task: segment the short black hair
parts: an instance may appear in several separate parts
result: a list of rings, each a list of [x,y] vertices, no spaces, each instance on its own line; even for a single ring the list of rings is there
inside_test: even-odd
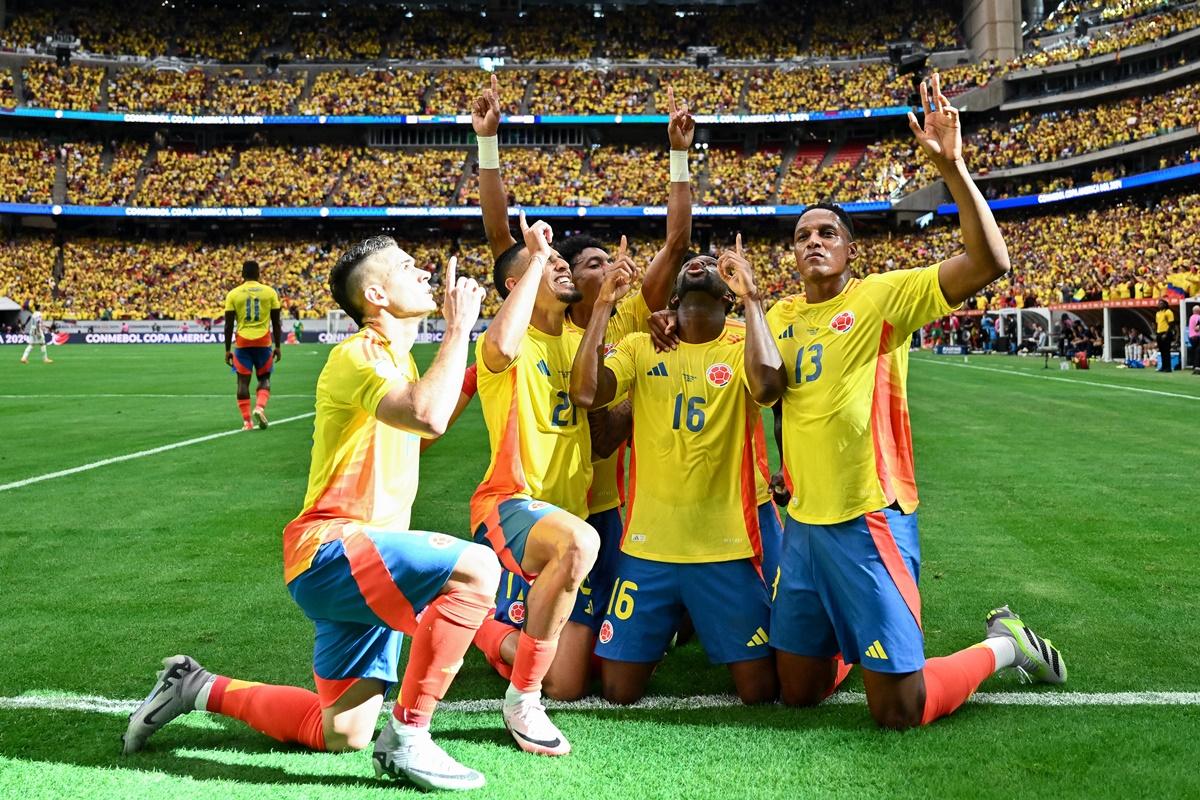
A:
[[[399,246],[391,236],[379,235],[362,240],[343,253],[338,259],[330,273],[329,284],[331,293],[340,308],[344,311],[361,327],[363,316],[362,309],[352,296],[350,286],[353,273],[366,259],[375,253],[390,247]]]
[[[801,217],[810,211],[820,209],[827,210],[834,213],[845,229],[851,242],[855,240],[855,234],[853,222],[849,214],[838,204],[826,202],[821,202],[808,205],[801,214]]]
[[[258,263],[254,260],[245,260],[242,266],[242,277],[246,280],[257,280],[260,275],[260,268]]]
[[[599,249],[607,253],[607,248],[602,242],[594,237],[580,234],[566,238],[555,247],[559,254],[567,263],[573,271],[576,265],[575,261],[584,250],[591,248]]]
[[[516,242],[497,257],[494,262],[493,271],[493,283],[502,300],[508,297],[509,291],[506,285],[506,281],[517,264],[519,254],[525,246],[523,242]]]

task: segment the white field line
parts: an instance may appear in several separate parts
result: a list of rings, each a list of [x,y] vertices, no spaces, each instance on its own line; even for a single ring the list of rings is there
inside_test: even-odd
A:
[[[57,478],[64,477],[109,465],[153,455],[160,453],[241,433],[242,429],[238,428],[189,439],[149,449],[105,459],[75,467],[0,485],[0,492],[6,491]],[[272,426],[279,425],[315,416],[315,411],[302,414],[270,422]]]
[[[913,363],[929,363],[998,373],[1073,384],[1080,384],[1110,389],[1158,395],[1200,402],[1200,396],[1150,389],[1086,380],[1065,378],[1054,376],[1031,373],[1018,370],[990,367],[946,361],[932,361],[928,359],[913,359]]]
[[[118,393],[88,393],[86,394],[0,394],[0,399],[18,400],[31,399],[86,399],[109,398],[148,398],[171,399],[232,399],[231,393],[215,394]],[[314,395],[310,394],[292,394],[272,393],[272,399],[285,398],[302,398],[313,399]]]
[[[1200,706],[1200,692],[1154,691],[1097,693],[1077,692],[983,692],[974,694],[970,702],[985,705],[1004,705],[1054,707],[1119,706]],[[20,696],[0,698],[0,710],[76,711],[118,715],[128,715],[140,704],[140,700],[122,700],[97,696],[55,693],[28,693]],[[616,706],[596,697],[570,702],[546,701],[547,708],[566,711],[611,710],[647,710],[684,711],[696,709],[737,707],[742,704],[734,695],[696,695],[683,697],[673,696],[648,697],[631,706]],[[439,710],[461,713],[499,713],[501,700],[495,699],[450,701],[439,704]],[[865,695],[857,692],[837,692],[825,701],[826,705],[866,705]]]

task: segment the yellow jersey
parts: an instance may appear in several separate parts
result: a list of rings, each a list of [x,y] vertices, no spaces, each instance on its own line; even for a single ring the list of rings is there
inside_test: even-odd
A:
[[[354,523],[393,530],[407,530],[410,526],[410,514],[418,483],[419,436],[378,422],[374,414],[382,398],[401,384],[415,382],[419,376],[411,354],[397,355],[388,340],[367,326],[333,348],[316,384],[314,433],[307,492],[302,513],[284,529],[285,582],[307,570],[332,523]]]
[[[270,311],[281,308],[278,295],[273,288],[252,280],[243,283],[228,293],[225,300],[225,312],[235,312],[236,318],[237,347],[271,346],[271,328]]]
[[[592,481],[590,429],[586,411],[573,405],[569,396],[570,373],[582,337],[567,328],[559,335],[545,334],[530,325],[513,362],[502,372],[491,372],[482,356],[487,331],[477,339],[478,392],[489,437],[491,463],[470,502],[471,531],[476,530],[502,501],[514,497],[531,498],[555,505],[583,519],[588,515],[588,489]]]
[[[594,460],[592,483],[588,493],[588,514],[595,514],[621,506],[624,501],[624,468],[625,448],[622,444],[610,457]],[[623,299],[617,306],[607,326],[605,337],[605,347],[607,353],[629,334],[637,332],[648,332],[648,322],[651,313],[641,293],[637,292]],[[564,327],[582,338],[586,330],[574,324],[569,318],[564,321]],[[614,403],[620,402],[625,398],[619,397]]]
[[[1156,334],[1164,334],[1169,332],[1171,324],[1174,322],[1175,317],[1173,312],[1169,308],[1156,311],[1155,317],[1156,321]]]
[[[799,522],[822,525],[843,522],[896,503],[908,514],[918,506],[906,392],[909,338],[915,329],[954,310],[943,296],[936,266],[923,269],[898,270],[850,280],[837,296],[822,303],[808,304],[802,295],[785,298],[770,309],[766,320],[779,348],[789,380],[784,399],[784,463],[794,488],[787,512]]]
[[[757,511],[755,428],[762,423],[760,409],[749,396],[744,367],[744,337],[727,329],[715,340],[702,344],[679,343],[677,350],[656,354],[648,334],[634,334],[623,340],[604,362],[616,377],[618,396],[632,390],[634,425],[628,509],[620,549],[637,558],[676,563],[697,563],[761,557],[761,541]]]

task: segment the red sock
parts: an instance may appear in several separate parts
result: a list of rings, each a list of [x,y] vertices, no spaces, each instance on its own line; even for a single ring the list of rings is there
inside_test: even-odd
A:
[[[980,684],[995,671],[995,656],[989,647],[971,647],[948,656],[928,659],[923,671],[926,693],[926,699],[921,724],[927,724],[956,710],[973,694]]]
[[[836,669],[836,673],[834,681],[825,697],[832,695],[846,678],[852,669],[852,665],[846,663],[843,659],[840,653],[835,657]]]
[[[296,742],[312,750],[325,751],[325,746],[321,705],[317,694],[302,688],[255,683],[218,676],[211,689],[207,704],[208,711],[239,719],[264,734],[282,742]]]
[[[245,422],[249,422],[251,413],[251,404],[249,399],[242,399],[238,398],[237,404],[242,417]]]
[[[512,670],[511,680],[513,687],[522,693],[540,691],[542,686],[542,682],[552,663],[557,649],[558,639],[548,640],[536,639],[522,631],[520,636]]]
[[[463,657],[493,601],[492,596],[471,591],[454,591],[438,596],[422,613],[416,631],[412,636],[408,665],[404,674],[399,698],[392,712],[404,724],[427,727],[436,705],[443,697],[462,664]]]
[[[256,408],[263,409],[265,410],[270,394],[270,390],[268,389],[258,388],[256,395]]]
[[[474,638],[474,644],[483,654],[490,665],[505,679],[511,679],[512,671],[512,666],[503,660],[501,653],[502,644],[509,636],[519,634],[520,630],[504,622],[494,619],[494,608],[480,626]]]

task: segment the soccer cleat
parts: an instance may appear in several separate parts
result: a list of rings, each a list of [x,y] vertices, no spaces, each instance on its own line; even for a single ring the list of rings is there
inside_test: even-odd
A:
[[[986,618],[987,638],[1005,636],[1013,639],[1017,656],[1014,666],[1024,679],[1056,684],[1065,683],[1067,676],[1065,661],[1049,639],[1043,639],[1035,633],[1006,605],[990,612]]]
[[[265,409],[256,406],[252,413],[253,420],[259,428],[266,429],[269,423],[265,414]]]
[[[376,741],[372,758],[376,777],[387,775],[395,780],[408,781],[425,790],[469,790],[483,787],[487,781],[482,774],[459,763],[433,742],[428,731],[414,731],[405,737],[398,736],[390,721],[384,727]]]
[[[241,430],[253,430],[254,426],[252,422],[247,420],[243,424]]]
[[[47,358],[46,358],[42,360],[44,363],[49,364],[54,363],[53,359]]]
[[[22,364],[26,364],[28,363],[28,359],[24,357],[20,359],[20,363]]]
[[[557,756],[564,755],[570,752],[570,744],[547,716],[544,705],[536,699],[524,699],[514,703],[504,702],[502,713],[505,725],[520,748],[524,751],[540,755]]]
[[[203,669],[191,656],[177,655],[163,660],[164,669],[157,673],[158,680],[150,694],[130,716],[126,731],[122,737],[124,754],[130,754],[141,750],[148,738],[171,720],[194,709],[197,695],[213,674]]]

